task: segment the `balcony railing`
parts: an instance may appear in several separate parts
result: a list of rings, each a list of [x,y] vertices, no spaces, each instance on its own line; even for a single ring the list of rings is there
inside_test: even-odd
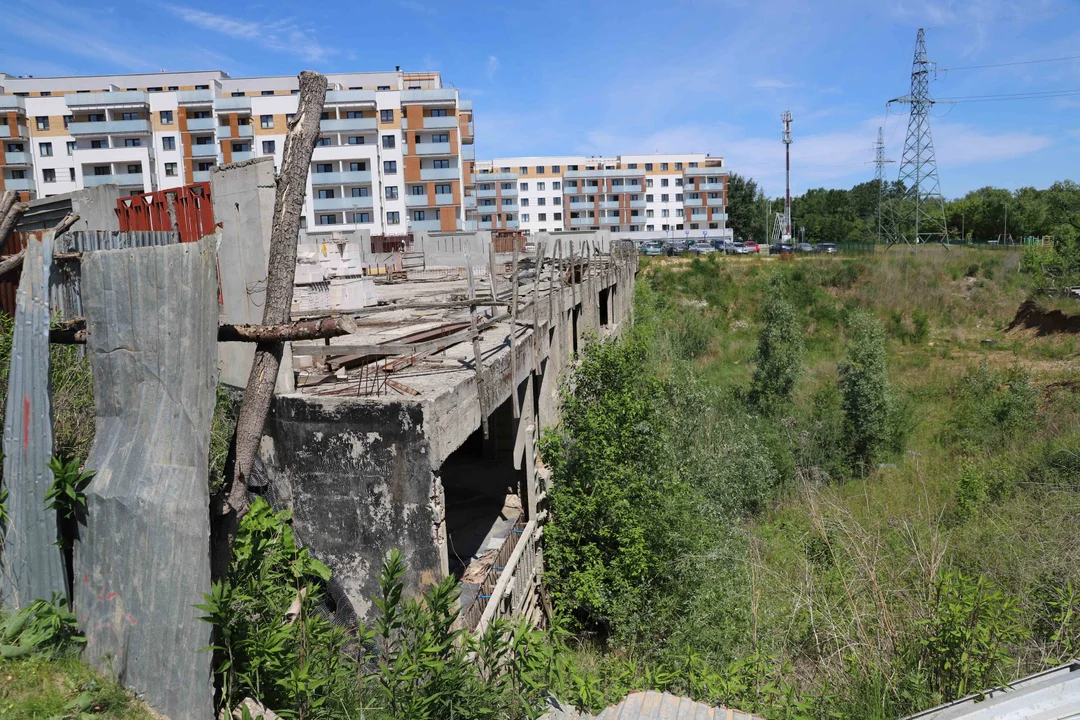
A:
[[[419,195],[414,195],[410,194],[405,196],[405,203],[406,207],[428,207],[431,205],[428,200],[428,194],[426,193]]]
[[[186,90],[177,92],[177,101],[179,105],[203,105],[212,104],[214,99],[213,90],[205,89],[203,90]]]
[[[450,88],[444,88],[442,89],[431,89],[409,90],[401,91],[400,96],[400,103],[405,104],[430,103],[441,103],[454,102],[457,98],[457,90]]]
[[[447,155],[451,154],[451,147],[449,142],[431,142],[427,143],[419,143],[415,145],[417,155],[423,156],[434,155]]]
[[[206,118],[191,118],[187,119],[187,127],[188,131],[210,131],[215,129],[216,125],[216,119],[212,117]]]
[[[458,127],[458,117],[452,115],[443,117],[423,117],[423,129],[450,129]]]
[[[124,105],[148,105],[148,93],[144,91],[112,91],[110,92],[96,92],[68,94],[64,96],[67,107],[74,108],[100,107]]]
[[[211,143],[205,144],[195,144],[191,146],[191,153],[192,157],[216,157],[218,154],[218,145]]]
[[[216,129],[216,139],[221,140],[226,140],[232,138],[231,127],[227,125],[219,125]],[[253,127],[250,125],[238,125],[237,128],[238,133],[236,139],[245,138],[253,138]]]
[[[204,171],[193,171],[193,182],[199,183],[200,182],[210,182],[210,170]]]
[[[32,155],[28,152],[7,152],[4,156],[4,160],[3,165],[8,166],[28,166],[32,164]]]
[[[429,168],[425,169],[421,168],[421,181],[448,180],[455,180],[459,178],[460,170],[457,168]]]
[[[25,125],[17,124],[15,127],[15,133],[13,136],[11,126],[6,124],[0,124],[0,138],[9,138],[13,137],[20,138],[27,138],[29,137],[27,129]]]
[[[312,186],[363,184],[371,183],[371,171],[343,171],[341,172],[333,172],[311,173]]]
[[[149,134],[150,130],[149,121],[144,119],[136,120],[103,121],[89,122],[71,122],[68,127],[68,131],[72,136],[85,135],[128,134]]]
[[[375,118],[346,118],[342,119],[329,119],[320,121],[320,132],[358,132],[375,131],[377,128],[377,122]]]
[[[375,104],[375,91],[367,90],[339,90],[335,91],[327,91],[324,105],[348,105],[371,104]]]
[[[231,162],[240,162],[253,159],[255,155],[253,151],[233,151],[231,154]]]
[[[713,207],[722,207],[725,205],[724,198],[720,197],[721,198],[708,198],[707,200],[708,206]]]
[[[441,230],[441,220],[437,219],[429,220],[427,219],[419,221],[410,218],[408,222],[410,231],[420,231],[437,232]]]
[[[470,161],[475,160],[475,148],[471,147],[462,147],[460,150],[460,155],[462,160]]]
[[[113,183],[123,187],[129,187],[133,186],[144,187],[144,176],[141,174],[111,174],[109,175],[88,175],[84,176],[84,186],[89,187]]]
[[[684,177],[696,177],[719,176],[728,176],[728,169],[721,167],[699,167],[697,168],[688,168],[683,171]]]
[[[243,111],[250,111],[251,107],[251,97],[220,97],[214,99],[214,107],[217,112]]]
[[[35,191],[35,186],[33,178],[6,178],[4,181],[6,189],[16,191]]]
[[[4,95],[0,94],[0,111],[8,112],[6,111],[20,110],[25,111],[25,102],[23,97],[14,95]]]
[[[373,208],[373,196],[359,196],[354,197],[318,198],[313,199],[313,209],[318,211],[321,210],[363,210]]]

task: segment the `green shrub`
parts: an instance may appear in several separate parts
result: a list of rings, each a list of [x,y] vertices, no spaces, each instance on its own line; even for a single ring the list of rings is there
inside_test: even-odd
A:
[[[776,276],[771,284],[762,312],[762,328],[754,361],[755,365],[750,394],[752,402],[764,412],[771,414],[790,404],[801,372],[804,349],[801,326],[791,305],[784,296],[783,286]]]
[[[896,444],[897,420],[889,386],[884,332],[876,319],[867,312],[858,312],[851,319],[851,339],[848,345],[846,357],[839,366],[839,386],[846,430],[849,438],[853,465],[865,471],[880,460]]]
[[[1030,374],[1018,365],[1003,371],[993,371],[985,360],[975,371],[960,380],[955,390],[957,398],[952,417],[947,428],[948,437],[966,447],[986,447],[1030,431],[1035,427],[1039,406],[1038,394],[1030,379]]]

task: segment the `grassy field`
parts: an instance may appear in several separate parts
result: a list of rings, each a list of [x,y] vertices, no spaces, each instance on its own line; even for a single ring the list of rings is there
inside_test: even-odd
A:
[[[941,581],[951,571],[985,586],[962,593],[961,625],[987,631],[995,675],[972,670],[971,678],[1014,677],[1058,663],[1080,651],[1080,544],[1080,416],[1079,335],[1007,328],[1031,291],[1031,279],[1019,271],[1019,253],[928,247],[916,254],[901,248],[864,257],[656,259],[643,262],[643,275],[668,303],[685,308],[672,336],[699,349],[688,361],[708,384],[736,388],[749,384],[759,330],[759,312],[771,274],[783,273],[804,329],[807,352],[794,410],[779,422],[791,445],[820,453],[823,462],[797,461],[790,484],[767,510],[746,521],[752,616],[750,647],[790,661],[789,677],[803,690],[839,689],[849,707],[862,702],[866,717],[888,717],[918,704],[911,685],[934,682],[935,665],[950,649],[939,647],[941,617],[953,586]],[[827,405],[847,339],[847,319],[858,307],[872,311],[888,332],[889,379],[901,402],[908,431],[905,450],[862,477],[831,476],[821,440],[827,415],[815,411]],[[1080,303],[1057,299],[1047,305],[1080,314]],[[959,681],[942,695],[978,690]]]
[[[30,656],[0,659],[0,718],[43,720],[92,717],[113,720],[152,720],[156,716],[128,692],[114,683],[107,681],[83,664],[75,654],[65,654],[58,657],[36,654]]]

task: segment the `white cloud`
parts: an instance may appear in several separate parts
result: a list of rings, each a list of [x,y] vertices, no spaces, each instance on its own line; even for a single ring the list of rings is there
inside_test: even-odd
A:
[[[785,89],[799,87],[801,84],[787,82],[774,78],[763,78],[758,80],[754,83],[753,87],[767,89]]]
[[[488,57],[486,68],[486,74],[489,80],[493,80],[500,66],[500,61],[496,56],[492,55]]]
[[[314,62],[324,61],[339,52],[321,44],[317,39],[316,33],[312,27],[298,24],[294,18],[284,18],[271,22],[246,21],[182,6],[169,6],[169,10],[187,23],[237,39],[254,42],[270,49],[295,54],[307,61]]]
[[[41,0],[21,7],[17,4],[5,8],[5,31],[31,41],[43,48],[53,48],[68,53],[107,62],[128,71],[146,71],[154,69],[156,61],[152,56],[123,49],[132,46],[112,37],[111,29],[101,25],[95,15],[48,0]]]

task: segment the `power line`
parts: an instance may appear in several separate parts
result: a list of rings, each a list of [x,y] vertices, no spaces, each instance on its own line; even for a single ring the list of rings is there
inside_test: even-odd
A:
[[[1080,94],[1080,88],[1059,90],[1037,91],[1022,93],[1015,93],[993,94],[962,96],[939,98],[934,102],[945,103],[980,102],[998,100],[1037,99],[1070,96]]]
[[[965,66],[942,68],[941,70],[945,72],[961,70],[966,70],[992,68],[1034,64],[1064,61],[1080,59],[1080,55],[1075,55],[1056,58],[1043,59],[992,64]]]

